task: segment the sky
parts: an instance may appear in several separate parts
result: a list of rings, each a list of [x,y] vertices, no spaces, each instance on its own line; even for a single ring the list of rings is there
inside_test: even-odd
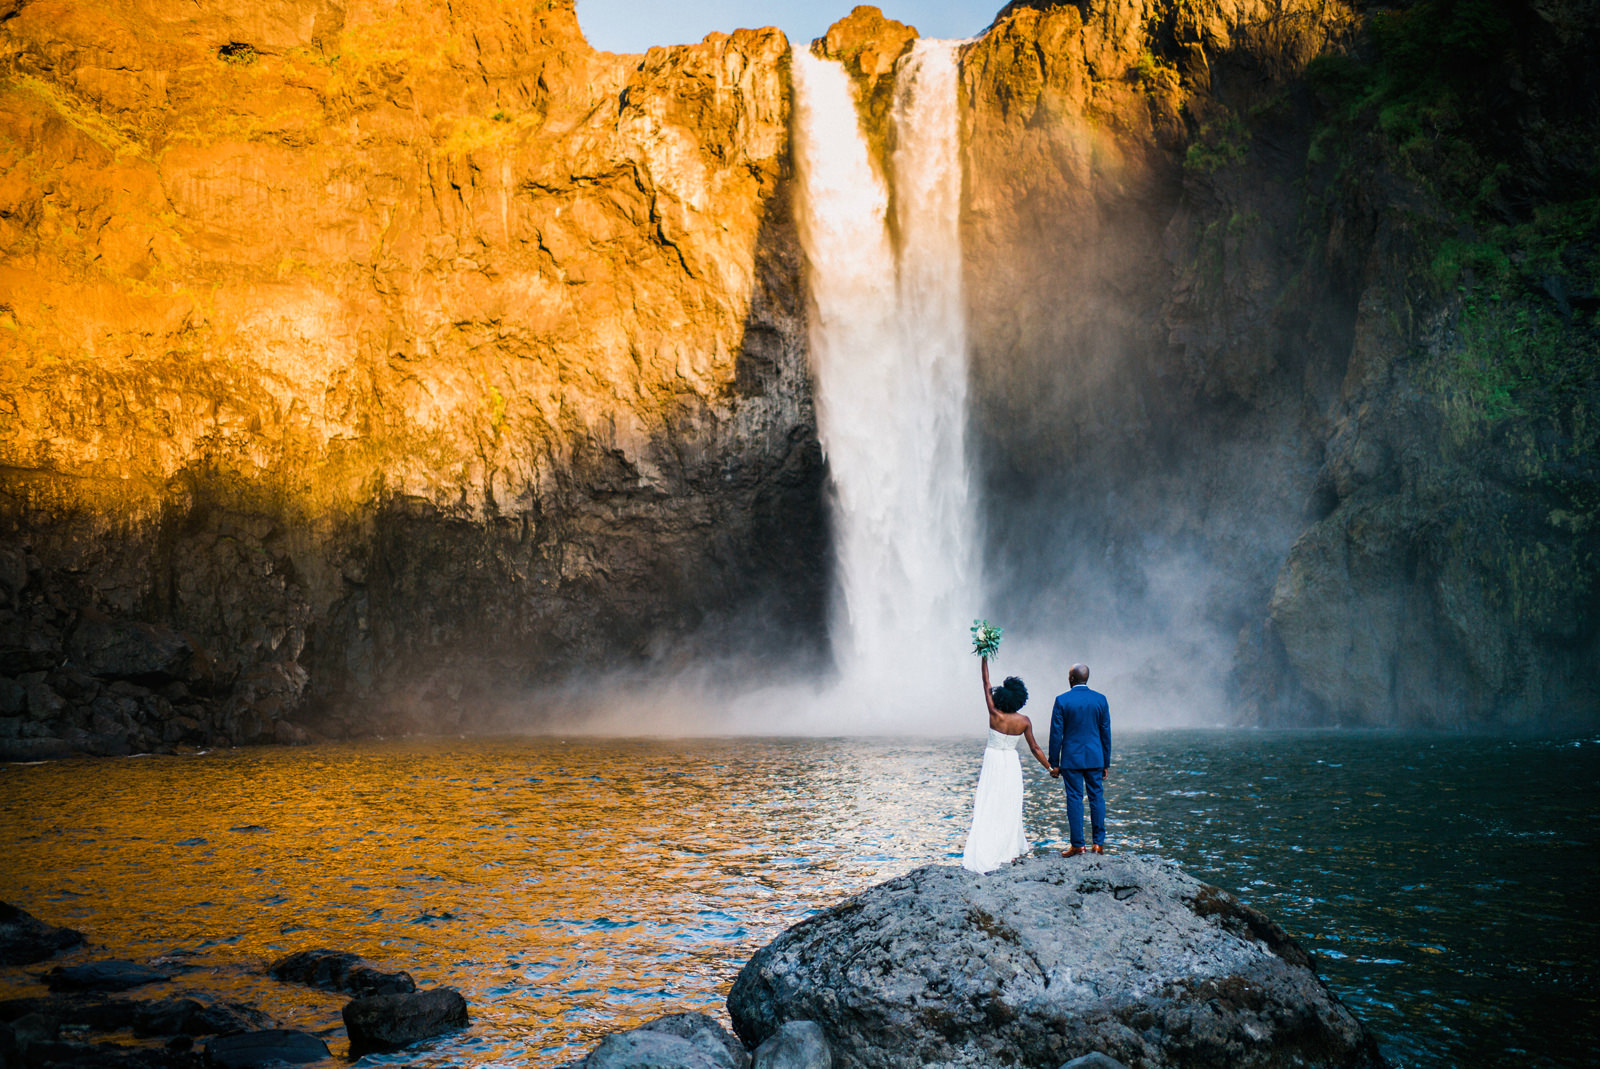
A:
[[[695,0],[577,0],[577,15],[590,45],[604,51],[636,53],[655,45],[695,43],[711,32],[776,25],[794,42],[807,42],[822,35],[831,24],[849,13],[857,0]],[[876,4],[886,16],[914,25],[922,36],[934,38],[963,38],[976,35],[990,23],[1006,0],[883,0]]]

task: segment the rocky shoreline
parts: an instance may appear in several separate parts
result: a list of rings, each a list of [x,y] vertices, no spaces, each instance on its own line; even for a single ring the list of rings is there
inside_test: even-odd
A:
[[[1066,859],[1047,851],[980,876],[952,866],[926,866],[862,892],[790,928],[752,956],[739,973],[726,1002],[733,1032],[703,1013],[675,1013],[611,1034],[567,1069],[979,1069],[1015,1065],[1035,1069],[1196,1069],[1221,1065],[1258,1069],[1383,1069],[1375,1039],[1318,976],[1312,956],[1275,922],[1225,891],[1187,876],[1173,861],[1138,854]],[[254,1006],[188,997],[115,997],[175,978],[183,962],[163,959],[146,963],[103,960],[74,962],[35,974],[51,994],[0,1001],[0,1069],[51,1069],[87,1065],[148,1069],[253,1066],[327,1060],[337,1027],[313,1034],[283,1028]],[[410,975],[345,952],[317,949],[290,954],[268,969],[275,980],[353,996],[342,1012],[349,1055],[398,1050],[469,1025],[467,1003],[453,988],[419,989]],[[52,927],[10,906],[0,909],[0,965],[41,963],[83,942],[82,934]]]
[[[60,965],[32,975],[50,991],[47,995],[0,1000],[0,1069],[240,1069],[325,1062],[335,1057],[328,1041],[338,1039],[336,1029],[315,1033],[283,1027],[255,1005],[235,1001],[199,1000],[189,994],[117,997],[181,978],[188,968],[179,956],[144,962],[102,958]],[[267,972],[281,982],[354,996],[341,1011],[350,1056],[396,1051],[469,1025],[468,1007],[461,993],[445,986],[421,991],[409,972],[389,970],[349,952],[309,948],[271,964]],[[52,926],[9,904],[0,903],[0,966],[37,965],[86,942],[83,932]]]

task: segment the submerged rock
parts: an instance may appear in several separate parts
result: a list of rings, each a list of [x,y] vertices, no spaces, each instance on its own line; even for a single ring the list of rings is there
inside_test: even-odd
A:
[[[448,987],[413,993],[375,995],[350,1001],[343,1009],[343,1019],[349,1036],[351,1056],[358,1056],[367,1052],[397,1050],[433,1036],[466,1026],[469,1022],[467,1003],[458,991]]]
[[[205,1053],[207,1063],[225,1069],[249,1069],[276,1064],[301,1064],[328,1059],[331,1055],[326,1043],[309,1033],[284,1029],[272,1029],[263,1031],[241,1033],[217,1037],[206,1044]]]
[[[69,992],[82,991],[105,992],[126,990],[171,979],[174,974],[134,962],[122,960],[107,960],[79,965],[56,967],[41,977],[51,992]]]
[[[14,965],[31,964],[46,960],[64,950],[84,943],[84,934],[73,929],[49,925],[16,906],[0,902],[0,965]]]
[[[1144,1068],[1205,1066],[1375,1069],[1383,1064],[1367,1031],[1318,978],[1309,955],[1269,918],[1158,858],[1091,856],[1031,858],[982,876],[954,867],[930,866],[886,882],[792,928],[757,953],[739,974],[727,1002],[735,1029],[748,1045],[762,1044],[787,1022],[813,1019],[827,1036],[836,1064],[848,1067],[1054,1065],[1095,1052]]]
[[[268,971],[274,978],[331,991],[339,991],[359,996],[412,993],[417,989],[414,979],[405,971],[386,971],[380,966],[354,953],[319,948],[297,952],[275,962]]]
[[[750,1057],[738,1041],[712,1018],[702,1013],[691,1012],[666,1015],[629,1030],[609,1035],[586,1057],[568,1069],[749,1069]]]

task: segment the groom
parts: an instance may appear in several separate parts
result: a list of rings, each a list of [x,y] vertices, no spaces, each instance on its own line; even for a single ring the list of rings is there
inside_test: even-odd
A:
[[[1048,756],[1052,775],[1063,778],[1067,797],[1071,844],[1063,856],[1070,857],[1085,853],[1083,826],[1083,802],[1086,789],[1089,797],[1094,853],[1104,854],[1105,830],[1103,780],[1109,772],[1111,748],[1108,702],[1104,696],[1088,687],[1089,668],[1079,662],[1069,669],[1070,689],[1056,698],[1052,714]]]

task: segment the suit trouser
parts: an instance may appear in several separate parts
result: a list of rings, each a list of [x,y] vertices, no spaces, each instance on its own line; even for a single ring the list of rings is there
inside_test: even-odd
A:
[[[1071,840],[1071,846],[1080,847],[1085,845],[1083,824],[1084,820],[1084,796],[1087,788],[1092,828],[1093,842],[1099,846],[1105,843],[1105,814],[1102,769],[1063,769],[1061,774],[1067,798]]]

